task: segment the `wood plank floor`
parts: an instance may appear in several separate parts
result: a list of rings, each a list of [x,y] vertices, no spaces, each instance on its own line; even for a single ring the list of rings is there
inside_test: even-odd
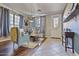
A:
[[[13,46],[12,48],[12,42],[10,40],[6,40],[8,41],[0,42],[0,56],[7,56],[12,54],[13,48],[12,50]]]
[[[36,46],[35,48],[29,48],[23,47],[19,47],[17,51],[15,52],[15,56],[32,56],[34,52],[35,53],[39,47],[43,44],[44,41],[45,43],[46,38],[44,38],[44,40],[42,42],[40,46]]]
[[[3,43],[0,45],[0,56],[11,56],[11,55],[14,55],[14,56],[23,56],[25,55],[28,56],[32,54],[36,51],[36,49],[38,49],[38,47],[35,48],[20,47],[15,52],[13,51],[13,43],[11,41],[6,41],[6,42],[4,42],[4,44]],[[13,54],[14,53],[14,54]]]
[[[40,47],[38,46],[35,48],[31,48],[23,47],[19,47],[14,53],[13,47],[13,43],[9,40],[7,41],[1,42],[0,45],[0,56],[12,56],[10,55],[17,56],[29,56],[33,54],[34,52],[35,54],[35,51]],[[45,40],[42,42],[43,43]]]
[[[61,39],[55,39],[49,38],[47,39],[46,40],[42,45],[42,46],[38,48],[38,50],[31,56],[76,56],[77,54],[76,53],[72,53],[72,50],[70,49],[69,48],[67,52],[65,52],[65,48],[62,44],[62,43]]]
[[[76,56],[76,54],[73,54],[71,50],[68,50],[66,53],[64,47],[64,45],[63,47],[60,39],[57,39],[47,38],[43,44],[42,45],[35,48],[34,49],[22,47],[19,47],[17,51],[16,49],[14,56]],[[13,54],[12,50],[13,52],[12,48],[13,50],[13,45],[11,41],[7,41],[6,43],[5,41],[5,44],[0,45],[0,56],[8,56]]]

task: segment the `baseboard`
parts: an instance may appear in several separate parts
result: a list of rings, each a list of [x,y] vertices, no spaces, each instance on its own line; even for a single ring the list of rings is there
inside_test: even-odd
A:
[[[74,49],[74,53],[77,55],[75,56],[79,56],[79,55]]]
[[[56,39],[61,39],[61,37],[57,37],[45,36],[45,38],[49,38]]]
[[[56,37],[50,37],[53,39],[60,39],[62,38]]]

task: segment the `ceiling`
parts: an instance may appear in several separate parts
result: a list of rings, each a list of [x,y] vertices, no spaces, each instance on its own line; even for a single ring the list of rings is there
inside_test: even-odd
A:
[[[4,6],[10,9],[23,14],[24,15],[49,15],[62,13],[64,9],[66,4],[64,3],[1,3],[0,5]]]

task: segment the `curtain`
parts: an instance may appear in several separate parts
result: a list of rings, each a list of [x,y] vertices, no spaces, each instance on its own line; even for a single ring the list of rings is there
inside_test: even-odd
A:
[[[46,17],[44,16],[40,16],[40,33],[46,34],[45,33],[45,23]]]
[[[35,24],[35,19],[36,21],[35,17],[31,20],[33,21],[31,25],[33,29],[34,28],[36,27]]]
[[[1,6],[0,8],[0,36],[2,36],[2,24],[1,13]]]
[[[13,14],[13,25],[15,25],[15,14]]]
[[[19,27],[22,28],[23,28],[23,17],[24,16],[20,15]]]
[[[2,36],[8,36],[9,32],[9,10],[5,8],[2,7],[1,10],[2,10],[1,14],[2,26],[2,30],[1,33],[2,31]]]

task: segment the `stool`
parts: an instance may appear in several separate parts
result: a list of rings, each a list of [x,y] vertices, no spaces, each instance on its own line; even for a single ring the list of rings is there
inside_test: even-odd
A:
[[[67,47],[68,48],[72,49],[73,54],[74,52],[74,32],[65,32],[65,51],[67,51]],[[72,40],[72,47],[68,47],[67,44],[68,46],[68,38],[71,38]]]

